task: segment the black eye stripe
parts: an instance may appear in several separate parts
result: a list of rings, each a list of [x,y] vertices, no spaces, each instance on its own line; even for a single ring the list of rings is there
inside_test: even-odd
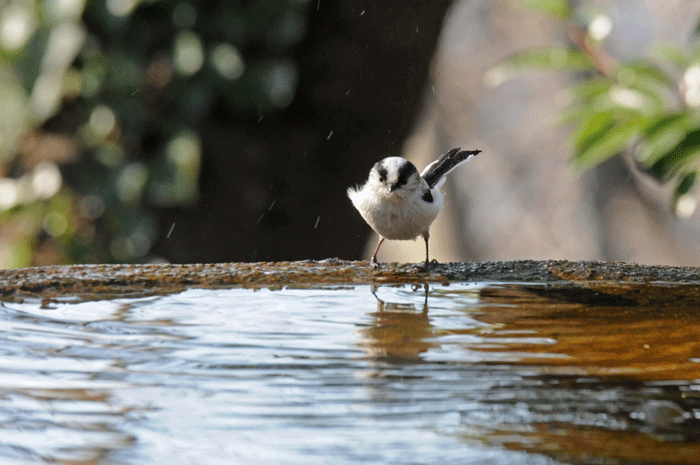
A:
[[[380,178],[381,181],[385,181],[388,175],[387,170],[380,162],[377,162],[374,166],[374,168],[377,172],[379,174]]]
[[[398,171],[398,179],[399,183],[404,184],[406,183],[409,177],[413,174],[418,172],[416,167],[410,162],[406,161],[405,163],[401,165]]]

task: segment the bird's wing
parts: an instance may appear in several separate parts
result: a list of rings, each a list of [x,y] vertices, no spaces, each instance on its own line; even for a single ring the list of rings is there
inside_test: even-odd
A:
[[[421,174],[422,178],[426,181],[430,188],[440,187],[444,181],[447,174],[455,168],[481,152],[481,150],[461,151],[459,147],[447,152],[426,167]]]

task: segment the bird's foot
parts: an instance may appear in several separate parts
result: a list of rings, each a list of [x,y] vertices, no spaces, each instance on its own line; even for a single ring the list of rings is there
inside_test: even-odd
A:
[[[415,266],[417,270],[417,271],[428,272],[432,270],[435,266],[439,265],[439,263],[437,260],[433,259],[432,261],[427,261],[419,265]]]
[[[377,259],[374,259],[370,260],[370,270],[375,271],[379,270],[379,263],[375,260]]]

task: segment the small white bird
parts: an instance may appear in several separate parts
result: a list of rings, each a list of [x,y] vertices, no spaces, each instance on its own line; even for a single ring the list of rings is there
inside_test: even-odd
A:
[[[425,268],[429,268],[429,253],[428,248],[429,228],[443,206],[441,193],[438,188],[444,183],[446,174],[482,151],[478,150],[465,151],[455,148],[442,155],[439,159],[428,165],[419,176],[416,166],[402,157],[388,157],[376,163],[371,170],[367,182],[361,187],[348,189],[347,193],[353,204],[368,224],[381,237],[370,262],[372,268],[378,268],[377,254],[381,245],[385,239],[396,240],[414,240],[420,235],[424,238],[426,246],[426,255]]]

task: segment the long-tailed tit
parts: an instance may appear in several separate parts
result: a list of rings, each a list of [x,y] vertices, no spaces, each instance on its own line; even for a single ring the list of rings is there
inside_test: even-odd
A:
[[[380,237],[379,242],[371,258],[370,266],[378,269],[377,254],[381,245],[385,239],[396,240],[414,240],[420,235],[424,238],[426,246],[426,255],[425,268],[429,268],[429,253],[428,248],[429,228],[443,206],[441,193],[438,188],[444,183],[446,174],[482,151],[478,150],[465,151],[455,148],[444,154],[438,159],[426,167],[420,176],[416,167],[409,161],[401,157],[388,157],[376,163],[371,170],[367,182],[361,187],[348,189],[347,193],[353,204],[368,224]]]

